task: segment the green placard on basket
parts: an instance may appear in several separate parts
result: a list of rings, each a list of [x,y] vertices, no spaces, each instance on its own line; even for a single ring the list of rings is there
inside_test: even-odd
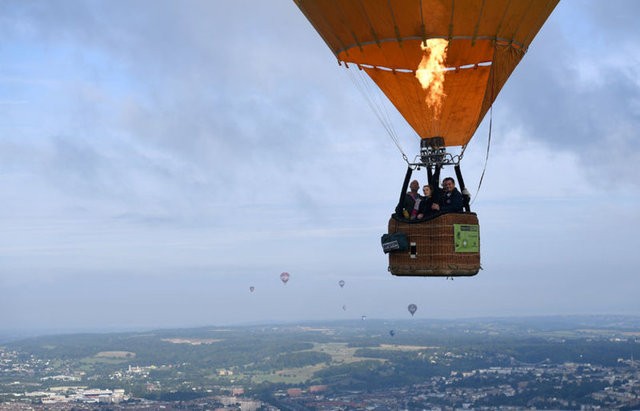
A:
[[[479,225],[467,224],[454,224],[454,230],[455,252],[458,253],[475,253],[479,252]]]

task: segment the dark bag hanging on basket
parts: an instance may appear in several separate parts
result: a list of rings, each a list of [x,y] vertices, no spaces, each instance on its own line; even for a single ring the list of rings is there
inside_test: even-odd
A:
[[[397,251],[404,251],[408,250],[409,246],[407,235],[401,232],[397,232],[390,234],[383,234],[381,238],[381,242],[384,253],[387,253]]]

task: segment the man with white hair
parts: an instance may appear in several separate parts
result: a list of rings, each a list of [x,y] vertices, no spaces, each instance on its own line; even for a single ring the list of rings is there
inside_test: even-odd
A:
[[[403,206],[403,211],[402,211],[404,218],[409,219],[416,219],[418,212],[420,204],[423,198],[418,192],[421,184],[416,180],[412,180],[409,186],[410,191],[406,193]]]

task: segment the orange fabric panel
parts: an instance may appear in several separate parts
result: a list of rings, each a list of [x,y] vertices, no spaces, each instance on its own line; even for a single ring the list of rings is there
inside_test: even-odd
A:
[[[467,143],[509,77],[522,58],[528,46],[560,0],[294,0],[340,61],[374,67],[364,69],[422,138],[440,136],[445,138],[446,145],[463,145]],[[447,72],[445,76],[443,108],[439,115],[425,104],[425,94],[414,74],[422,58],[421,41],[426,38],[444,38],[450,40],[445,66],[449,68],[492,62],[489,66]],[[401,70],[394,72],[377,68]]]
[[[366,69],[367,72],[407,121],[422,138],[437,136],[444,137],[447,146],[465,145],[472,136],[488,109],[523,54],[507,46],[495,48],[490,41],[477,41],[474,47],[470,46],[471,40],[455,40],[450,43],[447,58],[447,67],[459,66],[464,62],[478,63],[492,61],[494,65],[450,71],[445,74],[443,108],[439,115],[425,103],[426,94],[415,77],[415,73],[391,72],[386,70]],[[387,43],[381,48],[370,45],[377,53],[364,53],[354,57],[376,56],[369,61],[379,66],[400,69],[417,68],[422,56],[419,39],[405,43],[401,49],[396,43]],[[493,57],[496,50],[500,52],[499,56]],[[490,77],[492,71],[496,71],[495,77]],[[399,63],[393,62],[394,57]],[[394,52],[380,52],[390,50]]]
[[[412,73],[391,72],[377,69],[364,69],[367,73],[394,105],[407,121],[422,138],[438,136],[444,137],[446,146],[458,146],[466,144],[484,115],[481,111],[485,97],[487,80],[490,74],[490,67],[479,67],[477,68],[446,72],[445,76],[444,89],[446,96],[440,113],[426,104],[426,92]]]
[[[478,125],[486,113],[490,108],[499,93],[519,62],[520,62],[524,55],[522,51],[506,46],[501,46],[497,45],[495,49],[491,73],[491,77],[487,80],[487,91],[482,105],[481,116],[478,122]]]
[[[300,8],[322,36],[335,54],[365,45],[379,42],[404,40],[438,37],[490,37],[512,41],[526,48],[551,12],[559,0],[396,0],[295,0]]]

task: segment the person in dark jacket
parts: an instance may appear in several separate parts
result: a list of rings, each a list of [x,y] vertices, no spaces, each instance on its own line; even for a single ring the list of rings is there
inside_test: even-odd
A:
[[[432,209],[433,201],[432,190],[429,185],[423,185],[423,197],[419,205],[417,219],[422,219],[427,218],[436,213],[436,211]]]
[[[410,191],[405,194],[405,197],[402,211],[404,218],[409,219],[416,219],[420,203],[421,203],[422,197],[418,192],[420,185],[417,180],[412,180],[409,186]]]
[[[442,213],[455,212],[463,212],[463,208],[464,202],[462,194],[456,189],[454,180],[452,177],[448,177],[443,180],[439,201],[437,204],[433,204],[432,209]]]

